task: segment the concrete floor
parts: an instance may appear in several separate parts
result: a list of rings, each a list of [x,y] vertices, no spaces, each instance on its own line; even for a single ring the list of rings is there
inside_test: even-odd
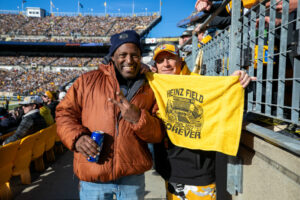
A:
[[[21,184],[19,177],[13,177],[11,180],[11,187],[14,194],[14,200],[36,200],[71,199],[79,199],[78,188],[78,181],[77,177],[73,173],[73,168],[72,164],[73,156],[72,152],[68,151],[63,154],[58,156],[57,155],[57,160],[51,164],[46,164],[46,170],[42,173],[32,172],[32,183],[26,186]],[[153,174],[153,169],[145,173],[146,189],[145,200],[165,200],[165,187],[163,179],[159,176]]]

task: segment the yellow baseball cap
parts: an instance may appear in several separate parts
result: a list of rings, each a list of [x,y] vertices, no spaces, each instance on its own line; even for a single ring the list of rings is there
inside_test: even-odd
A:
[[[179,50],[177,46],[175,44],[169,43],[163,43],[165,44],[161,44],[157,46],[154,50],[153,57],[153,59],[154,61],[158,54],[159,54],[164,51],[171,53],[177,56],[181,56],[179,54]]]
[[[53,95],[51,91],[46,91],[44,95],[51,99],[52,101],[53,99]]]

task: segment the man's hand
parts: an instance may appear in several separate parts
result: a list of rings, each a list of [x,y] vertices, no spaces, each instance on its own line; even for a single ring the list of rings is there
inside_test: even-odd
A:
[[[211,8],[212,4],[210,0],[197,0],[197,2],[195,4],[195,8],[198,12],[203,11],[209,11]]]
[[[290,13],[297,9],[298,4],[298,0],[290,0],[289,3],[289,13]],[[277,12],[282,13],[283,6],[281,5],[283,5],[283,1],[281,1],[277,0],[276,9]],[[266,8],[269,8],[271,3],[272,2],[267,2],[266,4]]]
[[[82,154],[87,158],[90,156],[94,157],[98,154],[100,154],[100,148],[96,143],[94,140],[92,140],[90,136],[86,135],[83,135],[76,141],[75,146],[76,151],[80,152]]]
[[[281,23],[281,19],[277,18],[275,18],[275,26],[279,26]],[[265,22],[268,26],[270,23],[270,18],[271,17],[267,16],[265,18]],[[256,19],[256,27],[259,27],[259,19]]]
[[[246,88],[250,82],[250,81],[254,81],[257,80],[256,77],[250,77],[246,72],[241,70],[238,70],[234,72],[231,76],[239,76],[239,80],[241,85],[242,85],[243,88]]]
[[[138,108],[133,104],[132,104],[129,102],[128,101],[122,93],[118,92],[115,94],[119,97],[119,101],[110,98],[107,100],[116,105],[120,108],[121,112],[122,115],[125,120],[130,122],[132,123],[136,123],[139,121],[141,113],[140,109]]]

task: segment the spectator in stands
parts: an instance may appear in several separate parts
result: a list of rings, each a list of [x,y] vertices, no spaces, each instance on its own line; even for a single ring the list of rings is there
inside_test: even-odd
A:
[[[187,42],[192,36],[192,30],[185,30],[182,34],[179,39],[179,45],[181,46]],[[192,46],[191,41],[190,43],[185,45],[182,49],[183,53],[184,51],[186,55],[184,56],[186,56],[192,52]]]
[[[216,33],[216,29],[215,28],[211,28],[204,31],[200,31],[200,27],[199,26],[195,28],[195,32],[196,32],[199,44],[199,46],[200,46],[207,43],[209,41],[214,37]]]
[[[214,28],[223,29],[230,25],[231,23],[231,15],[230,17],[231,9],[230,5],[229,3],[226,7],[226,9],[223,9],[218,15],[214,17],[210,23],[208,25],[209,28]],[[195,9],[199,12],[203,11],[206,12],[212,13],[216,11],[219,8],[220,4],[213,4],[213,0],[197,0],[196,4],[195,5]],[[202,18],[205,19],[207,18]],[[201,23],[203,22],[202,20]]]
[[[47,127],[47,125],[44,119],[40,114],[39,111],[38,106],[42,100],[37,96],[28,96],[30,97],[25,97],[23,102],[19,103],[21,104],[24,111],[24,115],[20,124],[14,134],[5,140],[2,145],[15,141],[24,137],[30,134],[32,134],[42,129]]]
[[[42,96],[43,101],[45,105],[46,105],[50,108],[52,117],[53,117],[54,120],[55,118],[55,111],[56,107],[58,104],[58,103],[55,99],[53,94],[54,93],[50,91],[46,91]]]
[[[39,106],[40,115],[45,119],[47,126],[49,126],[53,124],[54,123],[54,119],[51,113],[51,109],[46,105],[45,104],[44,106],[42,101]]]
[[[154,145],[155,153],[155,164],[157,172],[167,181],[167,194],[168,200],[177,199],[210,200],[216,199],[215,168],[215,157],[216,155],[214,151],[192,150],[176,146],[171,142],[166,133],[166,136],[162,143]],[[153,59],[156,62],[157,72],[161,74],[188,75],[197,75],[195,74],[191,73],[179,55],[179,50],[175,44],[168,42],[163,42],[158,44],[154,50]],[[255,78],[249,77],[244,71],[238,70],[231,74],[240,76],[240,83],[244,88],[249,84],[250,80],[255,80]],[[190,187],[197,188],[197,191],[193,193],[191,198],[191,191],[187,188],[192,188]],[[189,191],[185,195],[184,191]]]
[[[16,120],[8,113],[7,109],[3,108],[5,107],[0,107],[0,134],[4,134],[8,132],[9,129],[15,126],[16,126]]]
[[[15,107],[13,111],[14,112],[11,112],[12,117],[16,120],[16,125],[18,126],[20,123],[24,114],[24,109],[23,111],[22,106],[17,106],[19,107]]]
[[[182,34],[179,39],[179,45],[181,46],[192,37],[192,31],[190,30],[185,30]]]
[[[143,173],[151,168],[152,164],[151,155],[147,147],[147,142],[160,142],[162,138],[161,125],[160,120],[154,116],[157,110],[154,94],[148,84],[144,84],[146,80],[140,72],[141,64],[141,53],[140,36],[134,31],[130,30],[116,34],[111,37],[111,46],[109,50],[109,54],[111,58],[109,65],[100,65],[98,70],[86,73],[77,79],[68,91],[67,94],[57,107],[56,111],[57,131],[62,141],[70,150],[74,151],[74,170],[80,181],[80,199],[113,199],[113,193],[116,194],[117,199],[128,199],[132,200],[143,199],[145,194],[145,178]],[[104,139],[102,151],[99,153],[99,148],[90,136],[93,131],[104,131]],[[100,154],[99,161],[94,163],[87,160],[89,156],[95,157]]]
[[[65,86],[60,86],[59,89],[58,101],[60,102],[64,97],[66,95],[66,91]]]
[[[195,4],[195,8],[198,12],[203,11],[210,11],[210,10],[212,6],[212,0],[197,0],[197,2]]]
[[[290,0],[289,3],[289,13],[291,13],[297,9],[298,4],[298,0]],[[276,5],[276,10],[280,13],[282,13],[283,6],[281,5],[283,5],[283,1],[278,1]],[[270,7],[271,2],[267,2],[266,5],[267,8]]]

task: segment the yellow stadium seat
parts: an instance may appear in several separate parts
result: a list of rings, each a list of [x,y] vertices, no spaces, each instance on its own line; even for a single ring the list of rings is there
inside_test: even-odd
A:
[[[32,156],[33,144],[34,146],[35,142],[39,136],[39,130],[38,132],[27,136],[26,137],[21,139],[20,144],[20,146],[17,152],[14,164],[12,175],[15,176],[19,176],[19,174],[21,178],[21,182],[24,184],[29,184],[31,183],[30,164]]]
[[[19,146],[20,140],[17,140],[17,141],[10,143],[7,144],[1,147],[0,148],[0,195],[0,199],[3,200],[10,199],[12,198],[12,194],[10,189],[10,185],[9,181],[12,175],[12,173],[13,163]]]
[[[54,161],[55,159],[55,155],[53,149],[55,143],[56,135],[56,124],[53,124],[47,128],[46,129],[45,131],[47,132],[46,134],[47,136],[45,141],[45,145],[46,157],[48,161]]]
[[[32,161],[34,161],[35,166],[35,170],[40,172],[44,171],[45,167],[43,159],[43,154],[45,150],[45,144],[46,134],[45,129],[42,129],[39,133],[37,139],[34,144],[32,154]]]
[[[2,140],[3,141],[15,133],[15,131],[11,131],[13,132],[10,132],[1,136],[0,137],[0,142]]]

